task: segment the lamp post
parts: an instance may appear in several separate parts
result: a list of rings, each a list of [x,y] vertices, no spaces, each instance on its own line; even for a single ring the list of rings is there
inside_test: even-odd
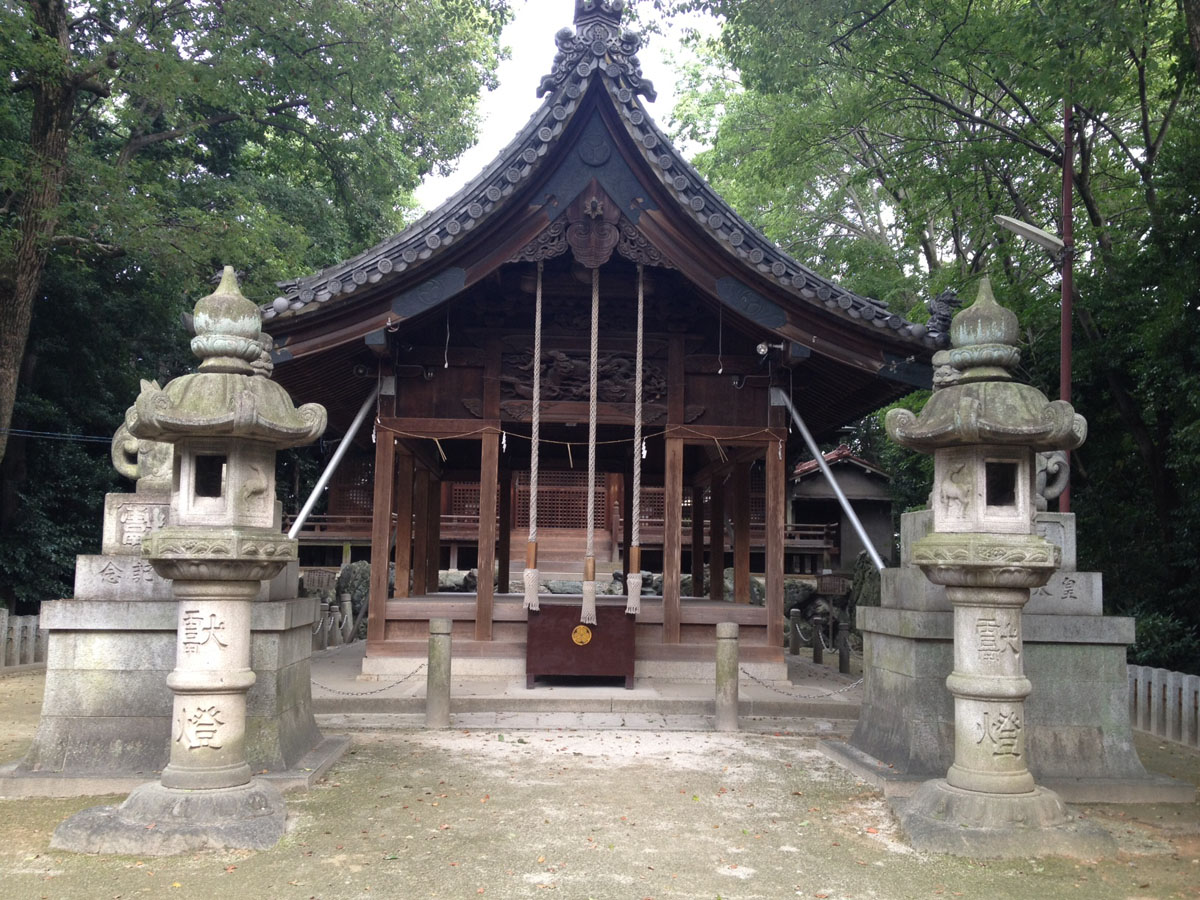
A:
[[[1074,166],[1073,117],[1072,103],[1069,98],[1064,103],[1063,173],[1061,199],[1062,223],[1062,239],[1018,219],[1001,215],[993,217],[996,223],[1023,238],[1032,241],[1050,253],[1060,269],[1061,281],[1060,324],[1060,377],[1059,394],[1061,400],[1071,403],[1072,363],[1072,317],[1074,245],[1073,238],[1073,188]],[[1059,497],[1059,513],[1070,513],[1070,475]],[[1069,452],[1066,460],[1069,467]]]

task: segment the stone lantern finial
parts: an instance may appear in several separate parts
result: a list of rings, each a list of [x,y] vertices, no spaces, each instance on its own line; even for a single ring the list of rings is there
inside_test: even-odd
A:
[[[1020,354],[1017,344],[1019,337],[1019,327],[1016,315],[996,302],[989,279],[985,277],[981,282],[976,301],[953,318],[950,328],[951,348],[946,355],[951,366],[960,371],[959,383],[984,380],[1012,381],[1011,372],[1019,362]]]
[[[222,372],[250,374],[252,361],[257,360],[262,350],[259,338],[261,331],[261,315],[257,306],[242,294],[235,271],[232,266],[225,266],[220,283],[215,291],[196,302],[193,312],[196,335],[191,342],[193,353],[201,359],[200,370],[207,372]]]

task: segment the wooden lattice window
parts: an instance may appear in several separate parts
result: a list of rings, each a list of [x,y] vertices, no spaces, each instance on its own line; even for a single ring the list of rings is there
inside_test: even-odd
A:
[[[538,493],[538,528],[586,529],[587,521],[586,511],[587,497],[587,472],[567,471],[540,471]],[[516,524],[519,528],[529,528],[529,473],[517,473]],[[596,528],[603,528],[605,521],[605,475],[598,472],[593,487],[595,493],[594,524]]]
[[[373,508],[374,460],[365,454],[347,454],[331,479],[328,494],[328,512],[332,515],[371,515]]]

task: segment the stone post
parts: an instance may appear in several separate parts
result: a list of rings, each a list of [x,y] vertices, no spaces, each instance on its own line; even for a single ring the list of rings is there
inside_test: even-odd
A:
[[[351,643],[354,639],[353,629],[354,625],[354,616],[351,598],[349,594],[342,594],[340,598],[341,616],[341,635],[342,643]]]
[[[716,625],[715,727],[719,731],[735,731],[739,730],[738,715],[739,671],[738,623],[723,622]]]
[[[435,618],[430,620],[429,627],[430,631],[427,670],[426,709],[426,728],[447,728],[450,723],[451,638],[452,620],[445,618]]]
[[[801,642],[800,628],[801,618],[801,611],[798,607],[794,607],[789,613],[789,654],[794,655],[799,653]]]
[[[839,672],[847,675],[850,671],[850,645],[849,634],[850,628],[849,621],[845,619],[839,619],[837,626],[837,635],[836,640],[839,657]]]
[[[272,578],[297,556],[297,543],[281,533],[275,515],[275,451],[311,442],[325,430],[326,411],[313,403],[297,409],[284,389],[269,379],[270,364],[257,307],[242,295],[232,268],[227,266],[218,289],[195,304],[192,350],[201,360],[198,371],[175,379],[162,388],[147,382],[125,418],[131,436],[175,445],[168,524],[142,537],[143,552],[161,578],[170,579],[177,609],[176,660],[166,684],[174,693],[169,760],[160,781],[137,787],[120,807],[93,808],[71,817],[55,830],[52,846],[76,851],[164,855],[199,849],[230,847],[260,849],[273,846],[282,835],[287,811],[277,787],[253,778],[246,757],[246,696],[256,677],[250,666],[251,607],[263,580]]]
[[[905,446],[934,454],[933,532],[913,545],[913,560],[933,583],[943,585],[953,609],[954,669],[945,682],[954,699],[954,760],[945,778],[925,782],[897,811],[908,838],[919,849],[973,856],[1010,857],[1036,854],[1099,855],[1112,847],[1110,837],[1071,818],[1056,794],[1035,784],[1027,764],[1024,702],[1032,687],[1023,670],[1021,613],[1032,588],[1044,585],[1060,563],[1060,548],[1033,532],[1036,451],[1074,449],[1083,442],[1087,423],[1064,401],[1049,402],[1038,389],[1014,381],[1011,374],[1019,359],[1017,316],[996,304],[986,278],[973,305],[953,318],[950,350],[935,354],[935,390],[919,417],[906,410],[892,409],[885,420],[890,437]]]
[[[822,638],[822,634],[825,623],[824,615],[818,611],[813,617],[811,621],[813,632],[810,643],[812,651],[812,662],[815,664],[823,664],[823,659],[824,647]]]

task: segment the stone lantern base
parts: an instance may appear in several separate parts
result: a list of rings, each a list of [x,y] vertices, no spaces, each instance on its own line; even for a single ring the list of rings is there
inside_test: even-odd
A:
[[[907,800],[893,799],[892,806],[911,845],[917,850],[980,858],[1007,858],[1052,855],[1079,858],[1094,858],[1115,853],[1116,845],[1111,836],[1101,828],[1071,816],[1058,796],[1046,788],[1036,787],[1030,792],[1005,795],[964,790],[950,785],[943,778],[926,782]]]
[[[73,852],[162,856],[207,849],[269,849],[277,843],[285,831],[286,809],[282,795],[273,785],[260,779],[253,779],[248,784],[226,789],[195,791],[167,788],[156,781],[139,786],[120,806],[89,808],[65,820],[54,831],[50,847]]]

